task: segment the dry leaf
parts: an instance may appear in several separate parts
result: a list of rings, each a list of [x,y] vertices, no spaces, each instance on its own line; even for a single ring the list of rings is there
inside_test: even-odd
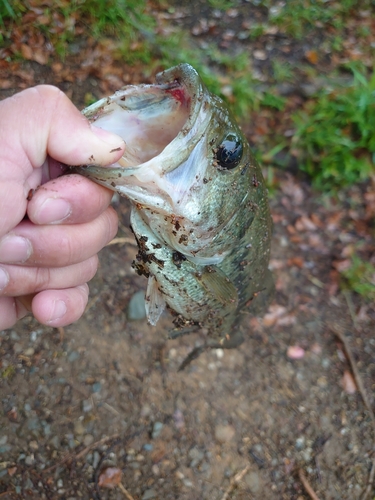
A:
[[[98,485],[101,487],[105,488],[112,489],[119,485],[121,481],[122,475],[122,470],[116,467],[108,467],[102,471],[99,477]]]
[[[357,387],[354,379],[353,376],[350,371],[346,370],[345,369],[343,376],[341,380],[341,385],[346,393],[350,394],[354,394],[357,390]]]
[[[12,477],[16,472],[17,471],[17,467],[16,466],[12,466],[14,467],[11,467],[7,469],[8,475]]]
[[[24,58],[28,60],[31,60],[33,57],[33,51],[31,47],[25,44],[21,44],[21,53]]]
[[[305,56],[308,61],[309,62],[314,65],[317,64],[318,60],[318,55],[317,51],[313,50],[310,50],[305,52]]]
[[[287,350],[287,356],[291,359],[301,359],[303,358],[305,354],[305,350],[299,346],[297,345],[293,345],[295,346],[289,346]]]

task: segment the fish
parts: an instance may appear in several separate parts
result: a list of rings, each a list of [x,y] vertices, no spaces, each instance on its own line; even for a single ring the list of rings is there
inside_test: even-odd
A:
[[[155,326],[166,307],[172,313],[174,327],[171,337],[197,330],[203,331],[206,341],[204,347],[235,347],[243,341],[241,324],[248,315],[260,315],[271,299],[274,285],[269,266],[272,225],[266,185],[260,168],[243,133],[223,100],[209,91],[195,69],[186,62],[156,74],[156,84],[127,85],[112,96],[100,100],[83,110],[83,115],[96,126],[115,133],[122,137],[126,145],[124,154],[116,163],[104,168],[91,164],[78,167],[75,171],[129,199],[132,205],[130,223],[138,245],[138,252],[133,263],[134,270],[148,279],[145,301],[148,322]]]

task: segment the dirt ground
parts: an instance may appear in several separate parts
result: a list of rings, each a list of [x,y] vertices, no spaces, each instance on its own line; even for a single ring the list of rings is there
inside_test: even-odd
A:
[[[182,373],[176,370],[194,344],[202,341],[198,336],[187,336],[178,340],[165,340],[172,321],[166,315],[156,329],[148,326],[145,321],[128,321],[126,315],[127,304],[135,292],[145,288],[145,280],[135,274],[130,266],[136,250],[132,244],[109,246],[102,251],[100,270],[91,284],[91,297],[85,316],[76,324],[63,329],[45,328],[28,317],[14,329],[0,333],[2,363],[0,432],[1,470],[1,498],[124,498],[123,491],[98,488],[98,475],[108,464],[122,469],[122,484],[134,499],[309,499],[298,475],[302,471],[320,499],[358,499],[367,486],[374,450],[374,435],[370,416],[358,391],[348,395],[342,388],[342,376],[351,370],[345,350],[333,332],[340,331],[346,336],[371,404],[375,377],[374,311],[366,306],[366,322],[350,314],[349,304],[342,293],[330,294],[326,286],[338,234],[331,236],[327,228],[330,212],[316,201],[309,188],[289,176],[283,179],[283,190],[271,201],[275,222],[272,263],[277,281],[276,297],[263,321],[250,318],[244,328],[248,333],[246,342],[238,350],[205,352]],[[322,223],[320,228],[302,231],[299,244],[292,242],[287,227],[312,214]],[[123,227],[127,227],[128,207],[122,199],[118,205]],[[304,348],[304,357],[293,360],[287,350],[292,346]],[[242,470],[243,476],[237,485],[233,478]]]
[[[276,282],[276,295],[264,319],[249,317],[243,326],[247,341],[237,350],[213,350],[205,352],[182,372],[177,371],[182,359],[203,340],[198,334],[167,340],[172,321],[166,312],[155,329],[142,320],[130,321],[127,317],[128,302],[137,291],[146,289],[146,281],[130,268],[136,252],[128,226],[130,205],[124,199],[113,202],[120,216],[119,237],[125,237],[129,243],[109,245],[101,252],[99,272],[90,285],[90,300],[84,317],[72,326],[58,329],[44,327],[27,317],[14,328],[0,333],[0,499],[77,499],[281,500],[347,500],[375,498],[375,491],[369,485],[375,454],[373,413],[375,381],[375,307],[349,292],[344,294],[338,283],[335,262],[344,256],[347,246],[370,241],[374,234],[360,223],[365,217],[364,197],[374,186],[351,189],[337,201],[315,194],[309,185],[291,174],[279,172],[271,203],[275,226],[271,262]],[[92,79],[84,84],[70,83],[65,88],[78,106],[82,107],[82,96],[97,83]],[[121,485],[111,489],[100,486],[108,466],[122,471]],[[36,72],[39,81],[53,81],[46,68],[30,63],[23,70]],[[15,90],[1,92],[4,98]]]

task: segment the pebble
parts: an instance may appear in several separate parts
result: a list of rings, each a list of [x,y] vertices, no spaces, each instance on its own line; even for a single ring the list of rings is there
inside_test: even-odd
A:
[[[14,331],[12,330],[10,334],[10,338],[12,341],[16,341],[20,340],[20,336]]]
[[[98,393],[100,392],[102,388],[102,384],[99,382],[95,382],[92,386],[92,392],[94,393]]]
[[[195,447],[191,449],[188,454],[191,461],[189,467],[192,468],[197,467],[204,457],[204,452]]]
[[[250,489],[252,493],[258,493],[262,488],[262,483],[261,479],[259,475],[256,471],[252,471],[246,475],[244,479],[246,483]]]
[[[215,439],[221,443],[225,443],[228,442],[233,438],[235,434],[235,430],[233,426],[229,425],[217,425],[215,429]]]
[[[302,450],[304,448],[305,444],[305,438],[303,437],[299,437],[296,441],[296,442],[295,446],[297,450]]]
[[[34,440],[29,442],[29,447],[30,449],[36,451],[34,450],[38,450],[39,447],[37,441]]]
[[[34,464],[35,459],[33,454],[30,455],[25,458],[25,464],[29,466],[30,466]]]
[[[93,410],[93,404],[91,399],[87,399],[82,401],[82,406],[83,412],[87,413]]]
[[[74,424],[74,430],[75,434],[82,435],[85,433],[85,428],[81,420],[77,420]]]
[[[24,355],[30,357],[34,355],[35,351],[35,349],[31,347],[27,348],[24,352]]]
[[[21,344],[17,342],[13,344],[13,350],[15,354],[18,354],[22,352],[23,348]]]
[[[76,351],[72,351],[68,356],[68,358],[67,358],[69,362],[73,362],[79,359],[80,358],[80,354]]]
[[[160,434],[163,427],[163,423],[159,422],[155,422],[153,426],[152,435],[152,439],[156,439]]]
[[[142,500],[148,500],[154,498],[156,498],[156,494],[155,490],[151,489],[149,489],[144,492],[142,496]]]
[[[145,300],[145,291],[139,291],[134,294],[130,300],[128,307],[127,314],[128,319],[132,321],[141,320],[146,317]]]
[[[86,447],[87,446],[91,445],[94,441],[94,436],[90,434],[87,434],[84,436],[83,443]]]
[[[99,452],[95,451],[93,455],[93,459],[92,464],[94,469],[96,469],[100,461],[100,456]]]

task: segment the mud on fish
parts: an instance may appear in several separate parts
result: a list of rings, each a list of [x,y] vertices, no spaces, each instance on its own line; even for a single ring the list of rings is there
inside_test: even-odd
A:
[[[205,347],[234,347],[242,341],[241,319],[249,314],[258,315],[267,303],[273,289],[273,279],[268,269],[272,223],[264,180],[259,166],[251,153],[249,145],[224,102],[207,90],[197,72],[189,64],[181,64],[157,75],[155,84],[149,85],[127,86],[110,97],[101,100],[84,110],[83,114],[97,126],[120,135],[126,143],[125,153],[118,162],[105,168],[92,165],[79,167],[76,171],[128,198],[132,203],[131,226],[136,238],[139,250],[133,265],[137,273],[147,277],[146,310],[149,323],[155,325],[166,306],[171,311],[175,328],[172,337],[199,328],[207,335],[203,348],[193,351],[184,366]]]

